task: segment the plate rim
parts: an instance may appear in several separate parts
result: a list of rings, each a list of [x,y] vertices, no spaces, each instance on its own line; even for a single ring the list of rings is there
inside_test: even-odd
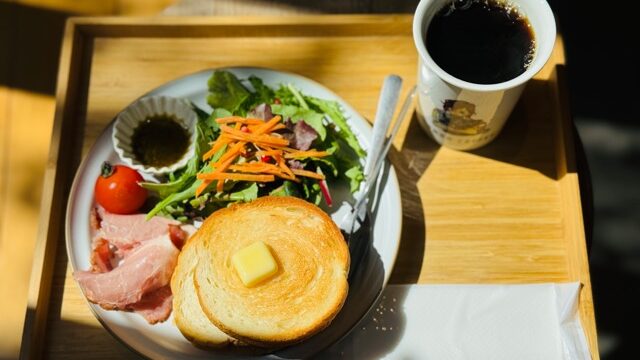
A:
[[[72,271],[78,270],[72,251],[71,228],[72,211],[78,198],[78,188],[80,184],[80,176],[85,173],[90,159],[94,153],[98,151],[96,145],[99,138],[113,126],[115,120],[122,111],[140,99],[151,96],[165,88],[175,85],[189,78],[219,70],[236,70],[249,71],[254,70],[271,72],[277,74],[283,74],[311,84],[315,87],[319,88],[328,93],[339,101],[340,105],[344,107],[350,112],[357,115],[363,126],[372,132],[372,125],[349,103],[331,89],[317,81],[303,75],[288,71],[265,67],[253,66],[224,66],[207,68],[179,76],[163,83],[144,93],[119,110],[99,133],[76,169],[66,204],[65,217],[65,248],[68,262],[71,266]],[[396,263],[401,241],[403,217],[402,200],[400,185],[393,165],[386,157],[385,162],[389,164],[389,168],[387,181],[391,181],[392,190],[396,190],[398,205],[398,220],[397,233],[393,237],[397,239],[393,248],[389,266],[389,272],[385,271],[380,291],[364,313],[345,333],[339,336],[320,351],[325,350],[346,338],[371,311],[388,283],[393,269]],[[93,315],[107,332],[120,343],[124,345],[127,349],[144,358],[150,358],[146,354],[135,348],[115,333],[96,311],[93,304],[88,300],[78,282],[74,280],[74,284],[80,291],[85,302]],[[354,121],[347,118],[347,123]],[[278,350],[269,354],[277,354]]]

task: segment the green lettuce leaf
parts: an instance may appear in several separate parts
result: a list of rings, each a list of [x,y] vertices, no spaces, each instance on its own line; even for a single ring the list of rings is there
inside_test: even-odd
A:
[[[146,220],[148,220],[162,211],[168,206],[189,199],[195,195],[195,191],[200,184],[202,180],[198,180],[193,183],[189,187],[184,190],[177,192],[172,193],[158,203],[152,210],[148,212],[146,216]]]
[[[330,155],[322,158],[310,158],[315,164],[321,168],[324,174],[330,174],[334,177],[337,177],[339,173],[338,169],[337,160],[336,158]]]
[[[286,85],[282,84],[275,92],[275,97],[279,99],[282,104],[290,105],[294,105],[305,108],[308,108],[308,106],[305,102],[304,106],[300,101],[299,92],[295,91],[295,92],[291,90],[296,88],[291,85]]]
[[[251,94],[241,83],[235,75],[227,71],[215,71],[212,75],[208,82],[209,94],[207,97],[207,101],[211,107],[215,109],[219,108],[223,108],[233,113],[235,113],[250,96]]]
[[[304,199],[313,203],[319,205],[323,197],[321,189],[318,181],[314,179],[304,178],[302,180],[302,184]]]
[[[253,75],[251,75],[248,80],[252,86],[254,90],[251,94],[249,98],[243,105],[243,110],[246,112],[253,110],[256,106],[264,103],[269,104],[273,103],[275,95],[273,90],[269,87],[265,85],[261,79]]]
[[[208,151],[210,147],[209,143],[217,139],[219,135],[220,129],[219,124],[215,120],[219,118],[230,116],[233,115],[229,111],[223,108],[216,108],[207,118],[200,122],[198,127],[200,128],[203,134],[202,138],[201,138],[204,143],[203,150],[201,155]]]
[[[163,199],[174,193],[179,191],[186,186],[194,179],[198,169],[199,162],[197,157],[192,157],[187,164],[184,170],[179,177],[172,181],[161,183],[143,182],[139,183],[140,186],[148,190],[156,192],[159,197]]]
[[[230,201],[237,202],[237,201],[248,202],[254,200],[258,197],[258,185],[254,182],[244,189],[229,194],[228,198]]]
[[[325,100],[309,96],[305,96],[307,103],[311,104],[315,110],[326,114],[339,129],[340,137],[344,139],[348,145],[352,148],[359,157],[363,157],[367,154],[362,148],[357,138],[348,125],[345,117],[340,109],[339,103],[335,101]]]
[[[364,176],[362,168],[359,164],[353,166],[344,172],[345,177],[349,180],[350,187],[350,191],[353,193],[359,189],[360,183],[364,180]]]
[[[270,192],[269,195],[274,196],[289,196],[300,197],[300,192],[296,184],[291,181],[285,180],[282,185],[275,189]]]
[[[196,179],[191,184],[191,185],[178,192],[173,192],[167,196],[158,203],[147,213],[146,218],[147,220],[151,218],[164,210],[166,207],[189,199],[195,197],[195,190],[201,185],[203,181],[199,179],[197,179],[194,174],[193,179]],[[197,173],[207,173],[212,171],[211,164],[216,162],[224,153],[226,150],[226,146],[224,146],[216,152],[209,163],[200,169]]]
[[[304,98],[302,94],[297,90],[293,84],[286,84],[287,87],[295,99],[299,106],[305,109],[309,109],[309,107]]]

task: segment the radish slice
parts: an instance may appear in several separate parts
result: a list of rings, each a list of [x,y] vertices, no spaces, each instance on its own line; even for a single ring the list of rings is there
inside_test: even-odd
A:
[[[332,205],[332,199],[326,180],[318,180],[323,196],[327,205],[327,206],[331,207]],[[322,170],[318,167],[316,172],[320,174],[324,175],[323,174]]]

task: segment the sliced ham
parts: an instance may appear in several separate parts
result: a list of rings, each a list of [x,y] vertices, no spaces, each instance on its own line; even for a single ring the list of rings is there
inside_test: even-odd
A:
[[[149,220],[145,220],[146,214],[122,215],[109,213],[102,208],[98,208],[98,215],[101,220],[99,234],[100,237],[106,239],[119,250],[123,256],[131,249],[138,244],[158,237],[162,235],[167,234],[169,225],[180,225],[178,221],[173,220],[158,216],[153,217]]]
[[[169,284],[152,292],[145,294],[139,302],[128,306],[129,309],[138,313],[145,318],[148,323],[153,324],[165,321],[171,313],[172,309],[172,294]]]
[[[90,301],[98,304],[107,309],[125,309],[129,305],[139,302],[145,294],[152,292],[168,284],[174,269],[179,252],[170,239],[168,233],[168,228],[165,224],[163,234],[151,240],[146,241],[129,252],[119,266],[106,273],[97,273],[85,271],[76,271],[73,275],[83,289],[85,295]]]
[[[151,324],[165,321],[170,315],[172,308],[172,294],[168,285],[176,263],[179,249],[196,230],[192,225],[181,225],[176,221],[160,217],[154,217],[147,222],[144,214],[126,215],[111,214],[102,208],[92,209],[90,216],[90,233],[92,238],[91,271],[77,271],[73,274],[89,300],[109,310],[124,310],[137,312]]]

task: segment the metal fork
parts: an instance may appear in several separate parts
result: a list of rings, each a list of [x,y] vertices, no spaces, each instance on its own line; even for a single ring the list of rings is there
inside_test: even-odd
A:
[[[346,234],[351,256],[351,264],[349,274],[350,278],[365,253],[372,238],[371,231],[373,226],[370,209],[367,200],[376,184],[387,154],[391,147],[394,139],[413,101],[416,91],[415,85],[408,93],[388,137],[386,135],[387,131],[391,124],[391,120],[397,101],[397,93],[395,100],[390,102],[382,101],[387,87],[383,86],[380,103],[374,126],[372,145],[369,150],[365,171],[365,182],[363,190],[353,206],[351,212],[344,222],[349,226],[342,228],[347,230]],[[399,91],[401,80],[398,76],[396,80],[392,80],[390,91]],[[380,106],[389,106],[381,116],[387,116],[386,119],[377,117],[381,112]],[[359,230],[355,232],[355,224],[362,217]]]

